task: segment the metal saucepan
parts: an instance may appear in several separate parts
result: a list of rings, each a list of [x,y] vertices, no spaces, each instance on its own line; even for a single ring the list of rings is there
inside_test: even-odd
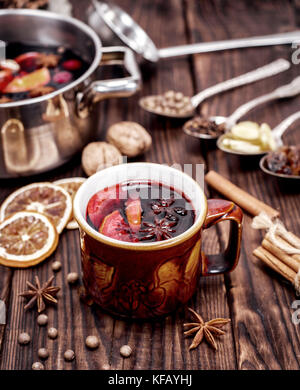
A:
[[[291,32],[238,39],[199,43],[158,49],[148,35],[132,18],[132,17],[119,7],[113,4],[109,4],[98,0],[92,0],[93,5],[87,9],[88,22],[93,29],[98,33],[105,45],[120,44],[125,44],[145,59],[152,62],[156,62],[161,59],[175,57],[184,55],[232,49],[251,47],[267,46],[285,44],[289,44],[300,39],[300,31]]]
[[[273,134],[273,135],[277,136],[275,138],[276,143],[278,147],[282,147],[284,145],[282,139],[282,137],[285,132],[295,121],[300,119],[300,111],[297,112],[291,115],[284,120],[272,130]],[[268,167],[267,160],[270,155],[273,152],[271,152],[266,155],[262,157],[259,164],[262,171],[272,176],[282,179],[300,180],[300,176],[298,175],[290,175],[282,173],[278,173],[271,171]]]
[[[46,11],[28,10],[0,10],[0,39],[6,42],[22,42],[42,46],[62,46],[71,48],[90,64],[88,70],[80,77],[66,86],[52,93],[41,97],[14,102],[0,104],[0,178],[5,178],[30,175],[49,170],[62,164],[68,160],[86,144],[96,133],[100,110],[95,109],[98,101],[111,97],[123,97],[132,95],[139,89],[141,77],[133,53],[130,49],[123,47],[103,48],[100,39],[90,27],[75,19]],[[124,78],[100,81],[96,80],[99,64],[113,64],[122,62],[130,76]]]

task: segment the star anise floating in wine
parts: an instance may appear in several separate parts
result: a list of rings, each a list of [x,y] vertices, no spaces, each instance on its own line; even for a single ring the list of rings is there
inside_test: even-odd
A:
[[[181,216],[182,216],[186,215],[187,211],[182,207],[171,207],[174,202],[175,202],[174,198],[169,198],[171,199],[161,199],[152,203],[151,208],[156,215],[163,213],[166,218],[172,221],[177,221],[178,219],[176,215],[177,214]]]
[[[191,308],[187,308],[196,318],[198,322],[188,323],[183,324],[184,328],[191,328],[183,333],[184,335],[189,336],[196,333],[193,340],[191,346],[190,344],[189,350],[197,348],[203,339],[204,337],[211,347],[216,350],[218,349],[214,336],[220,336],[226,333],[220,329],[225,325],[230,322],[230,319],[216,318],[206,322],[204,322],[203,318]]]
[[[159,241],[169,239],[173,237],[170,233],[174,233],[176,229],[171,229],[176,225],[176,221],[170,221],[165,219],[161,219],[155,218],[154,223],[150,222],[144,222],[143,225],[144,228],[140,230],[141,233],[145,233],[147,234],[140,239],[143,240],[154,238]]]
[[[29,289],[18,295],[30,299],[24,307],[25,310],[32,308],[37,303],[38,314],[45,310],[46,306],[45,302],[48,303],[52,303],[56,304],[57,302],[56,296],[61,287],[53,286],[52,285],[54,279],[54,275],[46,282],[42,286],[39,280],[38,276],[35,276],[35,286],[28,281],[26,282],[29,288]]]

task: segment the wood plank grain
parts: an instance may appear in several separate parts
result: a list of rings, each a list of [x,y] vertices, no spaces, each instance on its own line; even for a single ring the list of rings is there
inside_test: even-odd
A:
[[[262,238],[262,234],[250,228],[251,218],[245,215],[244,234],[240,263],[236,270],[226,278],[227,293],[234,327],[235,344],[239,369],[299,369],[299,329],[291,322],[291,304],[295,297],[293,289],[276,275],[257,262],[251,254]],[[200,37],[204,40],[219,39],[276,32],[273,27],[278,31],[295,30],[293,8],[285,2],[254,2],[250,4],[245,2],[188,2],[188,10],[190,33],[194,42]],[[207,152],[208,168],[215,169],[239,186],[275,208],[280,209],[284,223],[295,233],[299,232],[299,197],[297,189],[291,190],[268,177],[258,170],[257,161],[244,161],[216,150]],[[200,77],[196,80],[200,88],[211,83],[218,78],[224,79],[268,62],[282,56],[289,59],[290,51],[289,47],[275,47],[277,48],[250,49],[207,55],[195,56],[194,63],[196,72]],[[241,103],[273,89],[277,85],[288,82],[299,73],[294,66],[291,71],[256,84],[227,93],[213,99],[203,106],[203,113],[229,114]],[[299,104],[299,97],[293,99],[271,104],[258,109],[246,117],[259,122],[267,121],[272,127],[290,114],[298,110]],[[294,132],[286,136],[286,141],[291,143],[300,142],[299,135]],[[216,69],[216,73],[212,72],[217,62],[222,64],[222,69]],[[221,239],[224,243],[224,231],[220,226]]]

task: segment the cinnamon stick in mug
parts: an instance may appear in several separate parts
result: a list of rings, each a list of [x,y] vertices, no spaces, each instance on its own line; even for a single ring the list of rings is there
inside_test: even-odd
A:
[[[212,170],[206,174],[205,179],[208,184],[227,198],[238,204],[242,208],[254,216],[259,215],[263,211],[271,217],[271,218],[279,216],[279,212],[251,195],[234,184],[216,172]]]

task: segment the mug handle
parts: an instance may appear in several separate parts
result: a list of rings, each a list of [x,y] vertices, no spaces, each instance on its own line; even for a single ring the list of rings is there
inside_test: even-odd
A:
[[[210,199],[207,201],[208,207],[208,212],[203,228],[206,229],[211,227],[222,221],[229,220],[230,222],[230,228],[229,239],[227,247],[223,253],[210,255],[205,255],[202,251],[202,264],[201,275],[204,276],[220,274],[232,271],[236,266],[238,262],[240,251],[242,232],[242,224],[243,214],[241,209],[235,204],[233,202],[221,199]]]

